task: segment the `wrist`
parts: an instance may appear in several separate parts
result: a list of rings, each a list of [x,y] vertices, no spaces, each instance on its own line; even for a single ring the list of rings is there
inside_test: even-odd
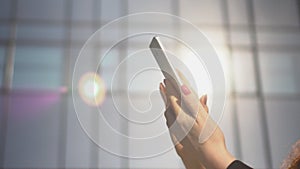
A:
[[[214,149],[210,148],[210,150],[202,153],[204,153],[204,159],[205,163],[204,164],[206,168],[217,169],[225,169],[235,160],[236,160],[234,156],[229,152],[225,146],[221,148],[219,148],[215,147]]]

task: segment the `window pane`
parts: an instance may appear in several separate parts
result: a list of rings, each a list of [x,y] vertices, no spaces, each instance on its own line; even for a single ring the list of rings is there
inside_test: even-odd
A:
[[[10,95],[10,106],[8,114],[7,129],[5,155],[5,168],[54,168],[57,166],[58,144],[58,132],[62,130],[59,128],[59,115],[65,112],[60,112],[61,108],[60,101],[60,97],[58,93],[46,92],[27,92],[17,93],[15,92]]]
[[[216,24],[221,25],[222,23],[222,14],[220,0],[201,1],[197,0],[192,0],[194,1],[180,1],[180,6],[179,4],[181,16],[187,19],[193,23],[196,24],[198,23],[203,24]]]
[[[171,3],[177,3],[177,1],[167,0],[162,1],[158,0],[152,0],[151,3],[148,3],[148,0],[138,0],[140,1],[133,0],[129,0],[129,13],[142,12],[165,12],[169,13],[173,10],[172,9]],[[148,5],[145,5],[146,4]]]
[[[234,71],[233,71],[235,83],[236,91],[242,93],[254,93],[256,90],[255,79],[254,70],[253,59],[252,54],[248,52],[234,51],[233,54]]]
[[[146,52],[138,53],[134,55],[131,55],[127,62],[126,60],[127,68],[127,79],[128,83],[127,84],[131,83],[129,90],[129,91],[136,92],[144,92],[149,93],[153,91],[158,90],[158,86],[159,82],[162,82],[163,78],[162,74],[159,70],[157,64],[149,51]]]
[[[1,46],[0,49],[0,87],[4,84],[2,84],[4,69],[5,55],[5,48]]]
[[[295,67],[293,58],[298,56],[297,54],[287,53],[263,53],[261,52],[259,56],[260,63],[261,69],[261,73],[263,92],[268,93],[275,94],[273,93],[282,94],[292,94],[296,92],[297,92],[297,87],[295,81],[295,77],[297,76],[294,71],[293,69],[294,65]]]
[[[17,34],[17,39],[20,40],[29,40],[27,41],[34,40],[43,40],[41,41],[50,40],[63,40],[65,36],[64,35],[64,31],[62,26],[50,25],[39,25],[19,24]]]
[[[230,153],[231,152],[236,158],[240,159],[240,158],[237,153],[237,147],[235,137],[235,128],[234,123],[237,123],[237,121],[232,121],[234,120],[233,115],[233,107],[232,100],[230,99],[226,99],[224,111],[219,123],[218,124],[219,126],[222,130],[225,136],[226,140],[226,145]]]
[[[49,89],[54,89],[59,87],[61,83],[62,69],[61,70],[62,64],[62,50],[59,48],[51,48],[43,47],[45,48],[31,47],[17,47],[16,51],[15,64],[15,71],[13,83],[13,88],[29,88],[34,89],[38,88]]]
[[[90,160],[89,161],[91,145],[93,144],[89,138],[83,130],[79,122],[76,114],[74,108],[72,96],[68,96],[68,102],[65,104],[68,104],[68,110],[67,133],[67,142],[65,146],[66,146],[66,166],[68,168],[89,168],[92,166],[89,166]],[[57,166],[60,168],[64,168],[65,166]],[[92,112],[87,110],[87,112],[91,113]],[[74,95],[74,97],[80,97],[75,95]]]
[[[109,28],[111,29],[106,29],[105,31],[101,31],[97,32],[97,34],[96,35],[101,38],[101,42],[99,42],[103,44],[101,45],[104,45],[108,43],[108,44],[112,45],[112,43],[116,43],[120,41],[121,33],[119,33],[123,31],[123,28],[114,26],[114,27]],[[128,25],[129,27],[131,26],[129,25]]]
[[[78,28],[80,27],[73,27],[71,31],[71,39],[73,44],[78,44],[80,48],[83,47],[84,44],[88,39],[96,30],[93,30],[92,27]]]
[[[246,28],[242,30],[231,30],[231,42],[230,42],[232,46],[238,50],[242,48],[240,47],[250,47],[250,36],[247,28]]]
[[[73,0],[72,3],[72,19],[75,21],[91,21],[93,19],[93,15],[94,3],[96,1],[92,0],[83,0],[85,1],[79,0]]]
[[[10,35],[10,31],[9,30],[10,28],[8,24],[1,24],[0,27],[0,39],[1,41],[6,40],[8,40]]]
[[[266,101],[267,111],[267,119],[270,138],[270,143],[272,155],[272,161],[274,167],[280,166],[282,162],[287,156],[292,146],[300,137],[300,133],[299,131],[300,125],[299,121],[300,117],[299,108],[300,110],[299,99],[291,98],[285,99],[270,99]]]
[[[0,13],[0,18],[2,18],[6,19],[10,18],[11,4],[11,0],[1,0]]]
[[[163,145],[173,145],[169,137],[166,132],[167,128],[163,114],[164,110],[164,104],[158,91],[157,91],[151,95],[150,99],[148,95],[132,95],[130,99],[131,99],[132,104],[129,108],[129,118],[140,122],[144,122],[153,120],[159,117],[158,119],[150,123],[140,124],[133,123],[129,123],[129,136],[139,138],[156,138],[155,140]],[[173,148],[172,150],[164,154],[151,158],[147,158],[136,160],[131,160],[130,162],[132,168],[144,168],[147,166],[146,168],[183,168],[182,164],[179,158],[173,155],[176,153]],[[150,152],[155,153],[159,153],[158,150],[164,151],[165,146],[156,147],[154,148],[151,146],[142,146],[146,144],[139,144],[135,145],[136,142],[129,140],[129,154],[135,154],[138,152],[146,152],[147,156]],[[138,110],[144,111],[148,109],[150,105],[151,108],[144,113],[139,112]],[[155,137],[159,134],[161,134],[160,137]],[[134,105],[136,109],[133,109]]]
[[[293,26],[297,26],[297,28],[299,24],[298,13],[297,5],[295,0],[283,0],[285,1],[279,0],[273,0],[271,4],[269,1],[263,1],[259,0],[257,1],[253,1],[254,5],[254,11],[256,22],[256,24],[261,25],[265,25],[282,26],[286,25]]]
[[[100,13],[101,19],[104,21],[110,21],[116,19],[121,16],[122,11],[120,10],[122,9],[121,2],[123,0],[119,0],[117,1],[101,1],[101,10],[99,11]]]
[[[55,20],[62,20],[64,15],[64,2],[66,1],[58,0],[45,1],[35,0],[28,0],[24,1],[18,1],[18,7],[17,11],[18,13],[18,17],[22,19],[36,19]]]
[[[116,103],[112,100],[111,96],[107,96],[105,100],[101,106],[102,115],[106,120],[110,127],[117,131],[114,132],[119,132],[126,135],[127,127],[127,122],[129,121],[124,120],[117,110],[111,107]],[[99,156],[98,160],[101,167],[106,168],[121,168],[125,166],[121,164],[124,159],[123,159],[106,151],[101,150],[97,152],[99,152]],[[118,150],[126,151],[128,145],[126,142],[122,142],[122,139],[123,140],[121,135],[111,135],[108,137],[112,138],[110,143]],[[103,124],[99,124],[99,135],[100,137],[106,132],[104,131],[103,130]],[[121,103],[122,105],[126,103],[127,103],[127,99],[128,98],[122,100],[126,100],[126,101]],[[92,148],[96,148],[96,145],[92,147]],[[116,97],[119,98],[123,98],[121,97]]]
[[[272,48],[269,50],[278,46],[281,47],[285,47],[288,49],[290,48],[288,47],[293,47],[297,48],[293,50],[295,50],[299,49],[300,45],[300,31],[290,31],[290,33],[287,29],[286,32],[272,32],[271,30],[268,32],[264,31],[258,31],[258,44],[262,46],[269,46]]]
[[[100,60],[98,61],[100,65],[102,70],[104,71],[104,74],[106,70],[114,71],[116,69],[120,62],[119,61],[119,51],[117,50],[111,49],[113,50],[111,50],[104,56],[98,56],[102,58],[101,63],[102,64],[100,64]],[[106,49],[101,49],[104,50],[108,50]]]
[[[238,24],[247,25],[247,10],[246,1],[244,0],[231,0],[226,2],[230,5],[228,5],[229,19],[231,24]]]
[[[255,168],[266,168],[266,161],[264,156],[265,152],[264,153],[265,150],[262,137],[262,125],[259,116],[260,111],[258,107],[258,103],[256,99],[251,98],[247,98],[245,99],[238,99],[237,101],[238,121],[240,128],[241,145],[242,151],[243,160],[251,166]]]
[[[293,57],[293,65],[294,79],[295,85],[297,92],[295,93],[299,94],[300,92],[300,75],[299,77],[300,73],[300,68],[299,64],[300,62],[300,58],[298,54],[296,57]]]
[[[208,39],[212,44],[213,46],[220,45],[224,46],[225,42],[225,38],[224,33],[221,29],[217,30],[203,29],[202,28],[202,32]],[[192,35],[191,36],[192,38]]]

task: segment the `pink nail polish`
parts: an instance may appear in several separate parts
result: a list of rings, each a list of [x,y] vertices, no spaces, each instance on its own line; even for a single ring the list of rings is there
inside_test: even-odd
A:
[[[186,85],[182,85],[181,88],[182,92],[186,95],[189,95],[191,92],[187,86]]]

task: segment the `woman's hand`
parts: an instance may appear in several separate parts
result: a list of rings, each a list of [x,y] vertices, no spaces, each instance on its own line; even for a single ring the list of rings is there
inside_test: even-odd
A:
[[[202,96],[199,103],[198,99],[187,83],[180,87],[180,94],[177,86],[166,79],[164,83],[159,86],[163,97],[166,103],[166,107],[165,115],[172,139],[175,145],[176,150],[178,154],[182,159],[187,168],[198,168],[225,169],[229,164],[235,160],[235,159],[227,150],[223,133],[214,121],[208,116],[208,109],[206,105],[207,100],[207,96]],[[178,126],[175,131],[174,128],[170,128],[175,122]],[[177,138],[184,138],[180,140]]]
[[[173,143],[175,147],[175,149],[177,153],[181,158],[183,162],[187,169],[205,169],[205,168],[202,163],[197,157],[197,153],[191,149],[186,146],[183,146],[184,144],[187,145],[187,144],[190,145],[189,141],[187,138],[183,138],[183,140],[179,141],[178,140],[174,134],[170,131],[170,136]],[[166,105],[166,108],[170,108],[169,106],[167,107],[167,95],[166,90],[163,84],[161,82],[160,87],[160,91],[164,101]],[[208,108],[206,105],[207,100],[207,96],[202,96],[200,100],[200,102],[205,108],[208,113]],[[165,113],[165,115],[169,116],[172,113],[170,109],[169,110],[167,109]],[[170,127],[172,125],[169,119],[167,122],[168,127]]]

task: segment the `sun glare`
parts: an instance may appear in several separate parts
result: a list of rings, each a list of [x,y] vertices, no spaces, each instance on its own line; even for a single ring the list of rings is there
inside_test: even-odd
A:
[[[106,92],[104,81],[101,79],[99,75],[95,73],[90,72],[85,74],[80,78],[79,85],[79,89],[78,87],[80,97],[84,100],[83,101],[90,105],[94,106],[98,106],[99,105],[104,101]]]

